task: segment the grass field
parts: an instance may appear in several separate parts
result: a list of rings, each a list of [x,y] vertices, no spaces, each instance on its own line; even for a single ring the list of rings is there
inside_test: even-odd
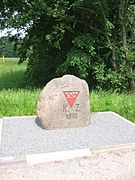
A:
[[[131,94],[122,93],[122,94],[107,92],[99,92],[93,91],[91,94],[91,111],[94,112],[111,111],[113,111],[134,122],[135,122],[135,94]]]
[[[22,64],[18,65],[18,59],[14,59],[12,58],[10,59],[6,59],[4,63],[3,63],[1,59],[0,62],[0,90],[5,89],[12,89],[23,88],[24,86],[23,78],[26,67],[26,62]]]
[[[41,90],[39,89],[34,89],[32,90],[24,88],[24,84],[23,80],[24,72],[26,68],[26,63],[19,65],[17,64],[17,60],[7,60],[4,64],[0,61],[0,116],[13,116],[30,115],[34,115],[36,112],[36,107],[39,94]],[[92,112],[105,111],[113,111],[118,113],[128,119],[134,122],[135,122],[135,95],[130,93],[131,94],[127,94],[123,93],[121,94],[106,92],[102,92],[92,91],[90,95],[91,106],[91,110]]]

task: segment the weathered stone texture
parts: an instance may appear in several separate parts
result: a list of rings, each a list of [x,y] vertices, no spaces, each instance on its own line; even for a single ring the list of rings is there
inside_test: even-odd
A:
[[[80,127],[89,125],[90,119],[89,121],[90,115],[89,92],[88,85],[87,85],[86,81],[85,81],[76,77],[72,75],[65,75],[65,76],[51,80],[44,88],[41,93],[39,99],[37,107],[37,113],[41,126],[46,129],[56,129],[67,128]]]

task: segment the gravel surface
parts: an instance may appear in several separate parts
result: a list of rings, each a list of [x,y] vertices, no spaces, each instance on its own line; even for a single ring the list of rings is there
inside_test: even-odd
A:
[[[110,112],[111,113],[93,113],[91,116],[91,124],[86,127],[66,129],[56,130],[45,130],[38,126],[36,122],[37,122],[36,117],[8,117],[3,118],[2,142],[0,153],[0,157],[9,156],[23,155],[32,154],[45,153],[49,152],[66,151],[76,149],[83,149],[85,148],[96,149],[114,145],[125,144],[135,143],[135,126],[131,125],[115,114]]]
[[[34,165],[11,165],[6,167],[6,166],[0,168],[0,180],[134,180],[135,178],[135,150],[129,151],[119,151],[115,151],[106,153],[107,152],[101,153],[95,153],[88,157],[81,158],[69,160],[54,162],[47,163]]]

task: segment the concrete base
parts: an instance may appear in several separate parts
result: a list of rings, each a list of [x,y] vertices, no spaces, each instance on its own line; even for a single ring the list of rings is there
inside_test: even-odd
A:
[[[0,132],[0,139],[1,143],[0,150],[0,157],[8,161],[14,157],[19,157],[18,160],[22,156],[21,160],[32,157],[34,160],[34,153],[36,159],[37,155],[43,160],[43,156],[39,156],[40,154],[44,154],[44,157],[49,157],[49,155],[54,158],[54,152],[58,157],[59,160],[62,157],[77,157],[85,155],[91,152],[99,149],[103,149],[111,147],[118,148],[123,146],[128,147],[135,147],[135,124],[129,121],[124,118],[113,112],[103,112],[101,113],[92,113],[91,119],[91,123],[88,127],[66,129],[56,130],[45,130],[40,127],[37,123],[36,116],[16,117],[5,117],[0,119],[0,128],[2,132]],[[63,154],[59,152],[66,152]],[[10,158],[5,159],[9,156]]]

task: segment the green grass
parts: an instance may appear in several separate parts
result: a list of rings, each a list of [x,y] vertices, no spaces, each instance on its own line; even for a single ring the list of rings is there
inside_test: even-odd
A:
[[[134,122],[135,122],[135,94],[129,93],[123,93],[119,94],[114,92],[113,93],[109,92],[98,92],[94,91],[92,92],[91,93],[91,111],[94,112],[111,111],[113,111],[130,120]]]
[[[32,115],[36,114],[36,108],[39,94],[41,90],[39,89],[30,90],[26,89],[25,90],[21,89],[16,90],[12,90],[8,89],[10,90],[1,90],[0,93],[0,116],[19,116]],[[91,94],[90,98],[91,104],[91,112],[113,111],[117,113],[134,122],[135,122],[135,96],[132,94],[121,94],[105,92],[100,92],[93,91]]]
[[[32,115],[36,113],[36,107],[40,90],[38,89],[35,90],[34,88],[33,90],[27,89],[24,87],[24,83],[25,84],[23,80],[24,74],[26,68],[27,62],[26,62],[22,64],[18,65],[18,59],[12,59],[14,58],[5,60],[5,62],[4,64],[1,60],[0,63],[0,116],[15,116],[28,115]]]
[[[12,60],[5,60],[5,63],[2,63],[2,61],[0,61],[0,90],[5,89],[13,89],[22,88],[24,87],[23,78],[26,67],[26,62],[22,64],[18,65],[18,60],[14,59],[16,60],[10,59]]]
[[[34,115],[36,112],[36,107],[40,90],[27,90],[20,89],[16,90],[1,90],[0,93],[0,116],[17,116]]]
[[[32,115],[36,114],[36,108],[39,94],[41,90],[39,89],[34,89],[32,90],[24,88],[24,85],[23,78],[26,67],[26,63],[24,63],[20,65],[17,64],[17,60],[8,60],[3,64],[1,60],[0,63],[0,116],[19,116]],[[122,93],[122,94],[107,92],[101,92],[93,91],[90,93],[91,109],[92,112],[113,111],[117,113],[134,122],[135,122],[135,94],[128,93],[130,94]]]

